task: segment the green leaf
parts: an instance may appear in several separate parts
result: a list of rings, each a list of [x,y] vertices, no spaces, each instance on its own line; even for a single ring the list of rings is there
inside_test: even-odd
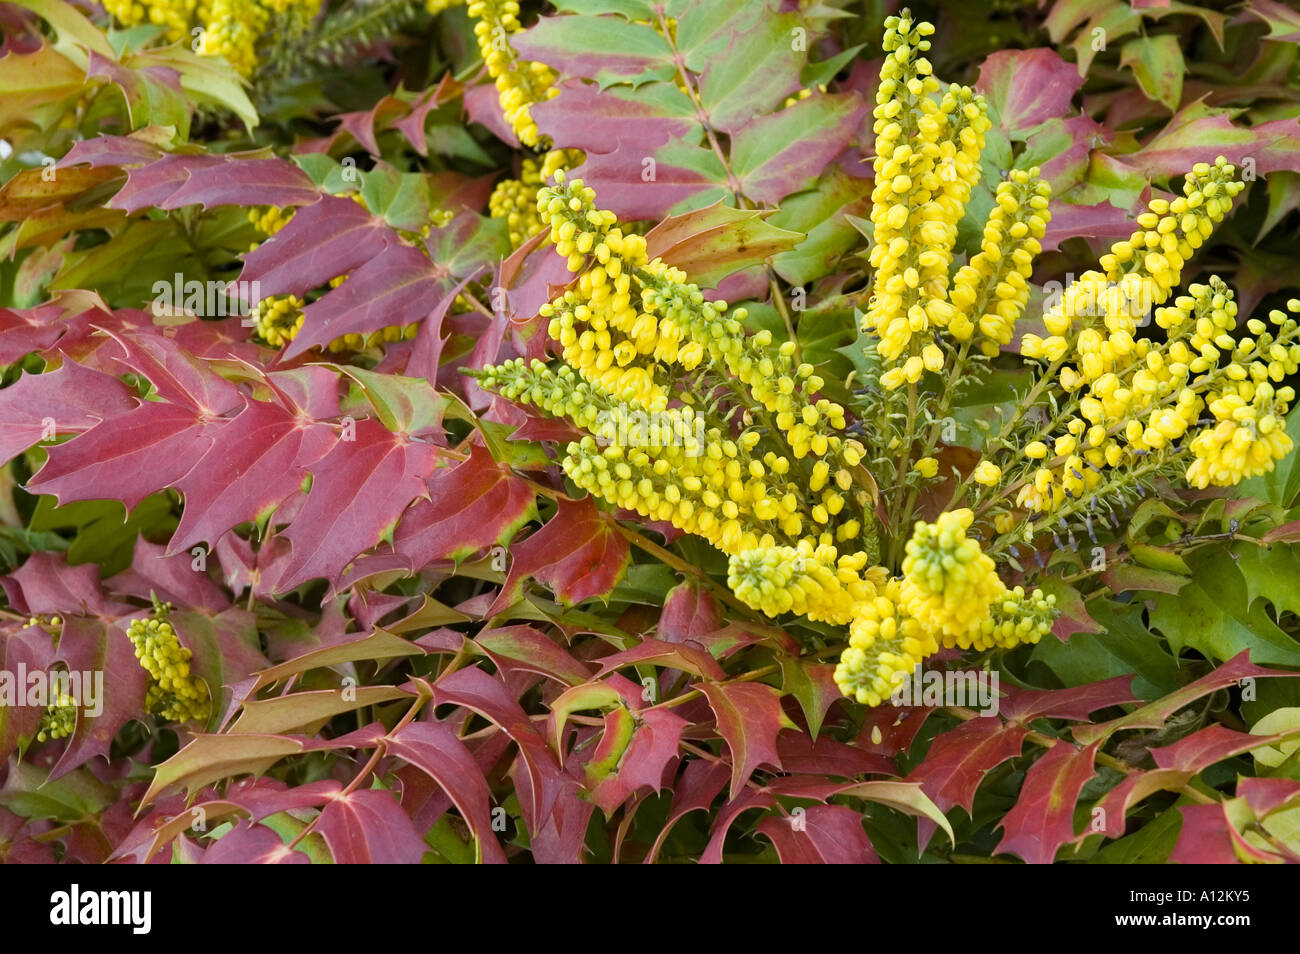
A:
[[[1270,618],[1262,603],[1250,601],[1248,587],[1241,570],[1225,549],[1195,556],[1195,578],[1176,595],[1158,594],[1151,615],[1152,625],[1164,633],[1176,655],[1186,648],[1194,649],[1213,660],[1225,661],[1249,648],[1251,661],[1257,665],[1278,664],[1300,666],[1300,645]]]
[[[74,822],[96,816],[115,800],[114,792],[85,769],[78,769],[51,782],[47,769],[25,762],[15,762],[9,766],[9,775],[0,794],[0,805],[24,818],[48,819],[64,822]]]
[[[352,378],[358,385],[383,425],[390,431],[411,435],[439,427],[451,399],[441,394],[425,379],[378,373],[350,366],[334,366],[336,370]]]
[[[1141,88],[1148,98],[1162,103],[1172,111],[1176,111],[1181,100],[1185,65],[1179,37],[1174,34],[1162,34],[1155,36],[1142,36],[1125,42],[1121,49],[1120,66],[1131,68]]]

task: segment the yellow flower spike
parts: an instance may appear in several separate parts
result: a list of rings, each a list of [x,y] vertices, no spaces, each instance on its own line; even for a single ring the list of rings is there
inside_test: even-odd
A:
[[[842,653],[833,675],[834,680],[842,693],[864,705],[875,706],[884,702],[924,659],[939,650],[937,640],[904,610],[899,580],[888,580],[879,596],[861,602],[855,607],[849,633],[849,644]]]
[[[875,597],[875,587],[860,575],[845,567],[836,567],[835,548],[804,545],[797,547],[760,547],[733,554],[729,560],[728,583],[734,593],[749,606],[775,618],[788,612],[805,615],[811,620],[843,625],[851,621],[857,604]]]
[[[941,514],[933,525],[918,520],[913,536],[906,546],[907,555],[903,563],[903,581],[900,592],[906,611],[929,630],[947,635],[956,636],[967,633],[987,615],[989,604],[1005,590],[997,575],[993,562],[965,532],[972,522],[973,514],[968,508]]]

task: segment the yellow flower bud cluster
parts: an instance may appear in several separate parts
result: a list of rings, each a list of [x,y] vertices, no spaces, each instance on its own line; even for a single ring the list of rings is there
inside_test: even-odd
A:
[[[461,5],[467,0],[425,0],[426,9],[429,14],[436,15],[450,8]]]
[[[1012,170],[1008,180],[998,184],[995,202],[982,236],[981,251],[956,272],[950,297],[955,313],[947,329],[957,341],[969,341],[978,332],[981,351],[989,357],[997,356],[1001,346],[1011,341],[1015,324],[1023,312],[1029,297],[1029,278],[1050,218],[1048,208],[1051,186],[1039,177],[1039,169],[1035,167],[1028,170]]]
[[[1044,312],[1044,323],[1050,336],[1025,335],[1021,347],[1024,356],[1057,362],[1068,357],[1074,358],[1076,376],[1091,382],[1112,370],[1131,349],[1131,341],[1139,321],[1153,306],[1163,304],[1180,281],[1185,261],[1200,247],[1231,208],[1233,198],[1244,187],[1233,166],[1220,156],[1213,165],[1198,162],[1184,179],[1184,195],[1171,201],[1152,199],[1147,212],[1138,217],[1139,228],[1128,240],[1115,243],[1100,260],[1101,271],[1089,271],[1065,289],[1058,302]],[[1098,317],[1108,336],[1085,343],[1072,341],[1068,336],[1082,318],[1083,328],[1095,329],[1099,322],[1087,320]],[[1067,377],[1062,386],[1074,383]]]
[[[966,533],[973,519],[973,512],[964,508],[941,514],[933,525],[919,520],[906,547],[900,595],[908,615],[918,620],[926,631],[941,635],[945,640],[965,638],[987,617],[990,605],[1006,591],[997,575],[994,563]]]
[[[77,700],[67,693],[60,692],[57,701],[48,705],[43,713],[36,739],[40,742],[62,739],[71,736],[75,729],[77,716]]]
[[[1010,648],[1023,644],[1036,644],[1045,635],[1051,631],[1057,615],[1055,595],[1045,595],[1040,588],[1027,593],[1022,586],[1017,586],[993,600],[988,614],[972,629],[957,637],[944,637],[944,647],[983,651],[995,648]]]
[[[100,5],[119,22],[128,27],[150,24],[165,27],[164,37],[170,42],[189,40],[189,28],[195,18],[206,19],[208,4],[193,0],[117,0],[104,0]]]
[[[774,617],[791,612],[836,625],[846,625],[852,620],[858,605],[875,597],[875,587],[860,575],[853,557],[838,557],[833,547],[815,547],[805,542],[796,547],[762,546],[732,554],[729,561],[728,584],[737,597],[750,606]]]
[[[875,706],[886,700],[926,657],[938,651],[938,644],[933,634],[925,631],[919,622],[908,614],[904,607],[899,579],[889,579],[876,596],[862,601],[855,608],[849,631],[849,644],[842,653],[833,674],[834,680],[843,694],[865,705]]]
[[[1218,346],[1225,351],[1232,345],[1231,362],[1216,380],[1215,388],[1207,393],[1205,402],[1213,420],[1194,435],[1189,447],[1195,458],[1185,474],[1190,485],[1199,488],[1232,485],[1244,479],[1274,470],[1275,463],[1292,451],[1292,440],[1285,430],[1285,416],[1296,395],[1291,386],[1277,386],[1286,376],[1294,374],[1300,366],[1300,344],[1297,340],[1297,321],[1278,309],[1268,315],[1277,331],[1271,332],[1265,322],[1252,318],[1247,329],[1253,334],[1237,340],[1223,333],[1202,344],[1202,349]],[[1214,323],[1198,320],[1193,342],[1204,341],[1215,330]],[[1300,300],[1292,299],[1286,304],[1289,311],[1300,314]]]
[[[250,223],[262,233],[268,237],[274,235],[284,227],[292,217],[294,212],[294,208],[283,208],[271,206],[265,207],[253,207],[248,210],[248,218]]]
[[[880,377],[887,390],[918,381],[925,371],[939,372],[945,363],[943,351],[926,337],[928,328],[949,326],[957,314],[948,299],[950,269],[958,225],[979,172],[979,158],[990,123],[983,99],[967,87],[952,86],[935,100],[940,88],[928,60],[919,55],[929,49],[932,24],[914,24],[907,12],[887,19],[883,47],[886,52],[874,113],[876,141],[872,219],[875,234],[869,260],[874,270],[872,296],[862,325],[880,337],[879,354],[890,366]]]
[[[171,623],[167,619],[169,606],[159,603],[152,618],[132,620],[126,634],[134,645],[136,658],[151,676],[146,695],[146,708],[165,719],[178,722],[205,721],[211,711],[211,700],[206,682],[191,672],[191,651],[182,646]]]
[[[491,217],[507,220],[511,247],[517,249],[543,227],[536,208],[535,195],[540,178],[538,161],[525,157],[520,179],[505,179],[497,184],[489,198],[489,212]]]
[[[507,121],[523,145],[531,148],[540,145],[541,138],[531,115],[531,106],[558,95],[555,72],[546,64],[521,60],[509,43],[509,35],[522,29],[518,16],[520,8],[516,0],[471,0],[468,9],[469,15],[476,19],[474,30],[485,65],[498,90],[501,107]]]

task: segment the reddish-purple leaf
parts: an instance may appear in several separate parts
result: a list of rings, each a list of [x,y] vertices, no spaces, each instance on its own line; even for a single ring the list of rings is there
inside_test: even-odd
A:
[[[292,543],[292,559],[283,569],[275,585],[282,593],[316,577],[335,579],[352,559],[376,544],[389,532],[411,501],[426,494],[425,480],[435,464],[436,450],[432,445],[412,442],[390,432],[374,419],[357,421],[353,440],[338,440],[332,449],[309,468],[315,477],[305,505],[283,535]]]
[[[1168,860],[1175,864],[1201,864],[1234,865],[1241,862],[1233,848],[1234,831],[1225,814],[1222,803],[1183,805],[1178,807],[1182,817],[1182,825],[1177,842]]]
[[[1084,744],[1105,739],[1120,729],[1162,728],[1172,714],[1198,699],[1217,691],[1234,685],[1247,678],[1283,677],[1296,675],[1289,672],[1256,666],[1249,661],[1249,651],[1243,651],[1198,680],[1128,714],[1105,723],[1073,726],[1071,731],[1075,739]]]
[[[1001,50],[993,52],[984,60],[976,85],[987,97],[997,123],[1010,134],[1024,132],[1051,118],[1064,117],[1069,111],[1072,98],[1083,82],[1078,70],[1050,48],[1038,48],[1027,50]]]
[[[578,501],[558,500],[556,515],[540,530],[511,546],[511,566],[505,585],[489,612],[493,614],[502,612],[518,597],[523,579],[534,578],[551,587],[558,599],[569,606],[592,597],[607,595],[621,578],[630,560],[629,545],[610,516],[597,509],[589,497]]]
[[[1035,719],[1048,718],[1087,721],[1095,710],[1139,701],[1131,691],[1132,676],[1120,676],[1071,688],[1041,691],[1009,687],[1000,703],[999,712],[1007,720],[1027,725]]]
[[[726,787],[730,774],[728,768],[723,763],[699,759],[695,759],[687,762],[674,789],[672,802],[668,815],[645,859],[645,863],[654,863],[664,842],[677,822],[688,813],[698,810],[708,810],[718,795]]]
[[[17,680],[19,673],[25,670],[29,673],[46,671],[54,659],[54,649],[48,634],[34,625],[17,632],[0,633],[0,660],[3,664],[3,670]],[[17,748],[20,739],[33,739],[38,732],[44,707],[22,705],[0,706],[0,759],[8,760],[9,755]],[[25,685],[17,687],[25,692]]]
[[[69,615],[64,621],[56,658],[64,662],[69,672],[88,674],[101,673],[103,682],[93,713],[87,706],[86,690],[83,686],[75,730],[58,762],[51,770],[50,779],[56,779],[97,756],[106,756],[117,733],[127,722],[141,718],[145,708],[147,673],[135,658],[134,647],[127,637],[123,626],[99,619]]]
[[[112,618],[132,612],[132,607],[124,603],[108,600],[100,583],[98,568],[92,565],[69,566],[63,554],[46,551],[40,551],[32,554],[20,568],[0,579],[11,607],[21,612],[33,615],[93,615]]]
[[[731,826],[742,813],[757,808],[768,809],[774,802],[773,796],[765,791],[750,789],[744,791],[737,797],[731,799],[718,813],[710,833],[710,839],[699,859],[699,864],[721,864],[723,859],[723,848],[726,836]]]
[[[645,637],[636,647],[598,659],[601,668],[596,677],[602,677],[619,668],[646,663],[683,671],[712,680],[722,680],[726,678],[726,674],[712,656],[696,645],[689,643],[669,643],[650,637]]]
[[[699,685],[717,718],[717,730],[731,751],[732,771],[730,792],[733,800],[739,796],[754,770],[764,764],[780,770],[781,762],[776,743],[778,734],[787,721],[781,708],[779,691],[770,686],[758,683],[705,683]]]
[[[421,769],[437,782],[453,802],[476,838],[480,860],[489,863],[504,863],[505,856],[493,832],[491,812],[491,794],[483,775],[473,757],[453,731],[444,722],[411,722],[386,739],[388,751]]]
[[[615,771],[601,780],[590,793],[591,800],[608,816],[628,798],[645,788],[658,792],[662,786],[665,770],[677,756],[681,735],[690,723],[674,713],[661,709],[649,709],[636,715],[636,727]]]
[[[172,485],[185,496],[183,515],[167,549],[172,552],[184,550],[203,540],[212,545],[224,532],[241,523],[258,519],[299,489],[309,467],[327,453],[338,440],[334,428],[296,416],[272,403],[249,400],[235,418],[214,423],[206,432],[213,445],[188,473]]]
[[[278,158],[242,159],[234,156],[190,155],[167,155],[146,165],[129,171],[126,185],[115,196],[109,205],[131,212],[152,206],[171,210],[196,203],[206,208],[223,205],[250,205],[291,206],[307,205],[318,200],[321,194],[307,175],[291,163]]]
[[[862,815],[848,807],[836,805],[815,805],[795,808],[788,817],[768,816],[755,829],[772,841],[783,864],[876,864],[879,860],[862,826]]]
[[[204,852],[199,860],[199,864],[308,864],[311,860],[301,851],[291,850],[274,831],[263,826],[241,821],[237,826],[228,832]]]
[[[1019,755],[1028,730],[1023,725],[1003,722],[995,716],[973,718],[935,738],[923,762],[912,771],[907,780],[920,782],[926,794],[944,812],[955,805],[960,805],[970,813],[976,792],[987,773],[1002,763]]]
[[[289,294],[302,294],[358,267],[381,254],[396,237],[362,206],[350,199],[326,196],[316,203],[298,210],[283,228],[246,257],[240,280],[246,282],[258,281],[263,297]]]
[[[524,711],[501,682],[480,669],[472,667],[456,671],[438,681],[434,687],[434,700],[437,705],[449,704],[464,706],[496,724],[517,744],[530,782],[530,796],[526,800],[520,792],[521,803],[531,830],[537,830],[540,822],[551,810],[561,787],[561,770],[547,745]]]
[[[112,499],[120,501],[131,511],[147,496],[179,481],[207,451],[212,441],[206,434],[207,420],[189,408],[164,403],[148,402],[66,443],[50,447],[46,464],[27,484],[31,492],[56,496],[60,504],[89,499]]]
[[[1130,808],[1156,792],[1166,790],[1177,791],[1187,783],[1194,773],[1173,769],[1157,769],[1146,771],[1136,771],[1131,773],[1105,795],[1095,808],[1093,817],[1102,821],[1102,827],[1098,829],[1086,828],[1077,840],[1081,841],[1090,835],[1100,832],[1111,838],[1118,838],[1126,833],[1126,817]]]
[[[441,305],[444,313],[455,284],[446,271],[433,263],[419,250],[409,246],[392,243],[350,271],[344,283],[304,309],[303,326],[284,354],[291,358],[347,334],[373,332],[390,325],[403,326],[422,320]]]
[[[722,627],[723,623],[721,608],[715,598],[704,587],[689,581],[676,586],[666,594],[657,630],[660,638],[668,642],[679,643],[705,633],[710,633]]]
[[[1294,780],[1285,778],[1270,778],[1244,777],[1239,779],[1236,791],[1237,796],[1245,798],[1256,818],[1263,818],[1274,812],[1284,808],[1295,807],[1291,804],[1300,798],[1300,784]]]
[[[151,543],[142,536],[135,541],[132,565],[106,582],[107,587],[114,593],[131,596],[148,601],[152,594],[179,607],[199,610],[212,614],[217,614],[231,605],[228,595],[201,569],[195,569],[195,558],[187,553],[168,555],[164,546]]]
[[[1032,864],[1051,863],[1061,845],[1074,839],[1073,814],[1081,790],[1095,774],[1094,761],[1100,743],[1094,743],[1081,750],[1064,741],[1058,741],[1029,769],[1016,805],[1004,817],[1001,823],[1005,835],[994,851],[1013,853]]]
[[[1216,723],[1191,734],[1171,745],[1149,750],[1158,768],[1178,770],[1194,775],[1216,763],[1272,742],[1274,738],[1235,731]]]
[[[814,740],[806,733],[783,733],[778,736],[777,748],[783,770],[795,774],[811,774],[849,778],[865,774],[880,774],[894,776],[899,774],[893,759],[879,754],[871,753],[824,736]]]
[[[127,388],[113,376],[87,368],[70,361],[57,371],[35,375],[24,375],[12,385],[0,391],[0,460],[7,461],[29,447],[56,434],[78,433],[92,428],[103,420],[125,414],[138,404]]]
[[[333,799],[322,810],[317,829],[326,842],[336,863],[345,864],[419,864],[425,851],[425,843],[391,791],[376,789],[362,789]]]
[[[526,625],[516,625],[481,631],[473,641],[485,651],[497,666],[504,670],[515,668],[533,672],[553,679],[563,685],[574,686],[587,682],[592,676],[588,664],[576,659],[554,641],[538,630]]]
[[[471,445],[469,457],[448,469],[434,471],[428,482],[429,500],[418,503],[405,515],[394,537],[394,550],[408,558],[413,569],[417,571],[438,559],[464,556],[508,538],[533,513],[535,496],[532,489],[505,466],[497,463],[485,446]]]

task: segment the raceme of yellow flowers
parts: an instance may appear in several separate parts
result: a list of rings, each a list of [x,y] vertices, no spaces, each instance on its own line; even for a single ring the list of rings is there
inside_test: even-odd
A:
[[[1035,169],[1012,170],[999,185],[976,253],[953,270],[958,226],[981,172],[980,156],[989,122],[984,99],[966,87],[941,87],[924,55],[933,29],[903,13],[887,19],[875,131],[871,294],[863,320],[868,362],[878,366],[848,409],[821,396],[825,381],[768,331],[746,334],[747,310],[707,298],[680,270],[648,255],[645,241],[596,205],[593,189],[557,170],[537,192],[537,217],[576,280],[541,310],[563,363],[515,360],[475,373],[484,388],[577,424],[587,435],[564,448],[563,471],[576,486],[613,505],[700,536],[729,556],[728,586],[743,603],[775,618],[789,613],[848,630],[835,679],[845,695],[876,706],[922,661],[942,648],[989,652],[1036,642],[1054,626],[1055,598],[1023,581],[1033,578],[1017,561],[1023,547],[1082,520],[1092,536],[1094,513],[1119,510],[1159,480],[1181,476],[1193,486],[1226,485],[1268,470],[1291,449],[1283,419],[1295,394],[1280,382],[1300,364],[1297,320],[1279,312],[1245,322],[1250,334],[1239,338],[1233,292],[1216,276],[1173,297],[1187,260],[1228,212],[1242,185],[1224,159],[1195,164],[1178,198],[1152,200],[1133,233],[1045,308],[1046,337],[1025,334],[1019,351],[1034,373],[975,466],[965,473],[941,465],[940,423],[964,386],[981,378],[1009,342],[1028,301],[1033,262],[1049,221],[1049,188]],[[914,519],[922,493],[947,502],[933,521]],[[1149,314],[1164,333],[1162,341],[1141,333]]]
[[[301,30],[316,16],[321,7],[321,0],[103,0],[102,7],[120,23],[127,27],[151,24],[164,27],[167,40],[188,42],[197,34],[196,51],[202,55],[223,57],[243,76],[250,76],[258,66],[257,48],[272,32]]]
[[[211,701],[207,683],[190,671],[191,651],[183,647],[169,619],[170,604],[156,602],[151,618],[132,620],[126,634],[133,644],[136,658],[150,676],[146,694],[146,709],[170,721],[185,722],[206,720],[211,710]]]

